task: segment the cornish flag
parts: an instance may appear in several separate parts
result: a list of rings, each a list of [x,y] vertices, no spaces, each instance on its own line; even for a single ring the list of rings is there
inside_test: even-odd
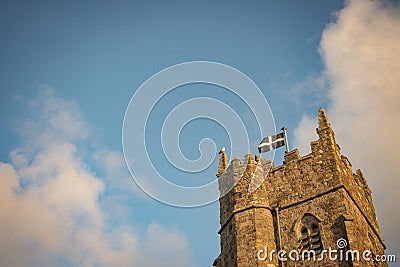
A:
[[[260,153],[264,153],[277,148],[285,145],[284,133],[283,132],[278,134],[266,137],[262,140],[258,147],[259,154]]]

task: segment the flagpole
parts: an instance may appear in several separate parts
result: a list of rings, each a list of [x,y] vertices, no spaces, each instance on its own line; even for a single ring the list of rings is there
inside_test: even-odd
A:
[[[286,153],[290,152],[289,151],[289,145],[287,135],[287,129],[284,127],[281,128],[281,129],[284,133],[285,145],[286,149]]]

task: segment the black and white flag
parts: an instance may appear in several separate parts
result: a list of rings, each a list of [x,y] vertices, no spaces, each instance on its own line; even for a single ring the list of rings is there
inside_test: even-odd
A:
[[[284,134],[283,132],[275,135],[270,136],[263,138],[263,139],[259,145],[258,148],[259,153],[263,153],[277,148],[285,145],[285,141]]]

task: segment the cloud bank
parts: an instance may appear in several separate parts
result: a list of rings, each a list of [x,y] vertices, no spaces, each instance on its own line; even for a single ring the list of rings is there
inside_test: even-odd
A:
[[[143,234],[128,220],[116,213],[127,213],[121,200],[121,194],[133,192],[124,192],[122,188],[126,186],[127,177],[122,177],[125,166],[120,153],[102,148],[92,154],[88,145],[88,137],[92,134],[91,128],[83,118],[76,103],[57,98],[51,90],[47,89],[35,99],[26,103],[32,112],[29,119],[19,129],[24,136],[25,143],[10,153],[10,163],[0,162],[0,266],[7,266],[179,266],[190,266],[190,251],[188,241],[182,232],[167,229],[156,223],[151,224]],[[104,176],[100,177],[92,168],[96,165],[102,165]],[[96,160],[91,162],[88,158]]]
[[[384,1],[356,1],[347,1],[346,7],[336,14],[336,21],[328,25],[323,32],[320,45],[320,52],[325,64],[325,71],[323,75],[329,83],[328,96],[329,102],[327,112],[336,133],[336,138],[342,149],[342,153],[348,155],[355,168],[361,168],[365,173],[372,192],[380,226],[389,251],[398,253],[400,245],[400,234],[398,230],[400,223],[400,212],[397,204],[400,200],[398,192],[400,185],[399,173],[400,167],[398,163],[400,147],[400,104],[400,8],[398,4],[391,3]],[[315,140],[316,118],[311,118],[305,115],[295,132],[295,143],[300,148],[309,150],[305,140]]]

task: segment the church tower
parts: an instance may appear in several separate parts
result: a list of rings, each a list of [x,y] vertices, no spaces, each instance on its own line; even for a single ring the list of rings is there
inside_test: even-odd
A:
[[[251,154],[246,155],[243,163],[236,156],[228,165],[228,158],[224,151],[219,153],[220,161],[217,174],[221,194],[220,203],[220,223],[221,253],[212,265],[220,267],[281,266],[387,266],[387,263],[374,261],[376,256],[384,254],[385,245],[380,233],[369,187],[361,170],[353,172],[351,163],[346,156],[341,155],[339,146],[336,142],[334,133],[324,110],[320,108],[318,116],[318,140],[311,142],[311,153],[301,158],[297,149],[285,153],[283,166],[274,167],[273,162],[261,159],[257,156],[253,159]]]

